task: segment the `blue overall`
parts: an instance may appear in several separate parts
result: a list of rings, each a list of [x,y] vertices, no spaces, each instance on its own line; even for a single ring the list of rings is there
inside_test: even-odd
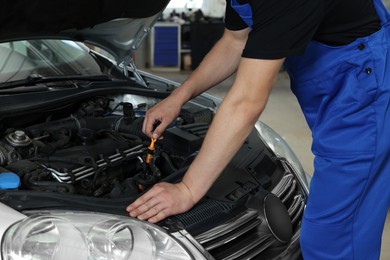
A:
[[[389,14],[380,0],[373,0],[382,24],[381,30],[367,37],[360,38],[347,45],[335,47],[311,41],[308,45],[303,56],[287,57],[285,65],[291,80],[291,88],[299,102],[313,136],[312,150],[315,156],[314,165],[315,171],[311,182],[310,193],[303,219],[301,234],[301,248],[305,260],[338,259],[360,259],[364,260],[379,259],[382,233],[390,201],[390,43]]]

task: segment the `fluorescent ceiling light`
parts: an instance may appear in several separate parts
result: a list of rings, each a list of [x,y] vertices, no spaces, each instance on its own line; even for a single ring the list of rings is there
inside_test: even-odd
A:
[[[201,8],[203,3],[203,0],[190,0],[186,1],[180,0],[171,0],[167,7],[168,8],[185,8],[187,4],[188,9],[189,8]]]

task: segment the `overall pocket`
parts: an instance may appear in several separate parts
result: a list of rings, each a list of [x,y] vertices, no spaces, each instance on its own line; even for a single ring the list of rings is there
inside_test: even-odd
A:
[[[323,79],[318,78],[293,87],[293,91],[297,97],[313,134],[313,144],[312,149],[314,154],[319,155],[330,155],[345,156],[358,153],[371,153],[375,150],[376,134],[376,115],[374,105],[377,88],[377,84],[373,69],[369,61],[357,63],[342,61],[334,70],[335,73],[330,77]]]

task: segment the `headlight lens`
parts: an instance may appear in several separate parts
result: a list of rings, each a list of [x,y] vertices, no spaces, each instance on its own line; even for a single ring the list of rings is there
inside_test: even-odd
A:
[[[258,121],[255,126],[257,130],[260,134],[260,136],[263,140],[268,146],[278,157],[285,158],[294,168],[297,174],[297,176],[300,180],[303,185],[304,183],[307,193],[308,191],[309,181],[307,176],[302,166],[297,157],[290,147],[280,135],[278,134],[271,128],[264,123],[260,121]]]
[[[126,217],[105,214],[80,212],[47,211],[36,213],[12,226],[5,234],[3,238],[2,254],[4,260],[28,259],[39,260],[86,259],[107,260],[138,259],[147,260],[158,259],[165,260],[178,259],[185,260],[194,259],[177,240],[172,237],[160,227],[139,220]]]

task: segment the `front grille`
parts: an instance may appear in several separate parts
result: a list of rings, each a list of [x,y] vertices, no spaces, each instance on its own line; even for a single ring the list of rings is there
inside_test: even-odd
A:
[[[249,259],[266,259],[271,258],[267,249],[274,248],[283,248],[284,244],[281,244],[269,230],[266,222],[260,215],[260,211],[253,209],[249,209],[240,213],[223,224],[194,237],[204,248],[208,250],[213,257],[218,260]],[[282,201],[286,208],[291,219],[294,234],[298,230],[305,205],[305,198],[299,187],[299,182],[291,172],[290,168],[282,163],[285,170],[284,175],[279,182],[271,191],[274,194]]]
[[[213,200],[205,200],[194,207],[191,211],[187,212],[171,217],[171,219],[175,221],[180,223],[182,227],[184,227],[187,231],[192,232],[196,232],[200,230],[205,229],[210,226],[214,226],[216,222],[221,219],[225,218],[226,214],[232,210],[233,206],[230,204],[225,203]]]
[[[294,225],[298,223],[296,222],[301,219],[305,206],[305,202],[303,196],[301,195],[295,195],[293,201],[288,209],[288,212],[290,216],[292,224]]]
[[[226,223],[222,225],[216,227],[196,237],[196,238],[207,250],[211,250],[222,245],[227,243],[233,240],[242,234],[250,230],[260,224],[261,220],[257,218],[258,212],[254,210],[248,210],[245,212],[243,212],[231,219]],[[237,232],[231,232],[235,230],[240,230]]]
[[[262,252],[272,245],[275,240],[272,239],[271,233],[263,232],[257,228],[262,224],[263,220],[259,216],[259,212],[256,210],[248,209],[228,221],[222,225],[218,226],[195,237],[198,242],[213,255],[215,259],[222,259],[226,260],[235,259],[250,259]]]
[[[292,224],[294,228],[299,224],[302,217],[305,206],[305,198],[302,192],[298,187],[299,182],[293,174],[290,166],[287,163],[283,162],[282,163],[286,173],[277,185],[273,188],[271,192],[277,196],[283,203],[286,207],[290,216]]]

